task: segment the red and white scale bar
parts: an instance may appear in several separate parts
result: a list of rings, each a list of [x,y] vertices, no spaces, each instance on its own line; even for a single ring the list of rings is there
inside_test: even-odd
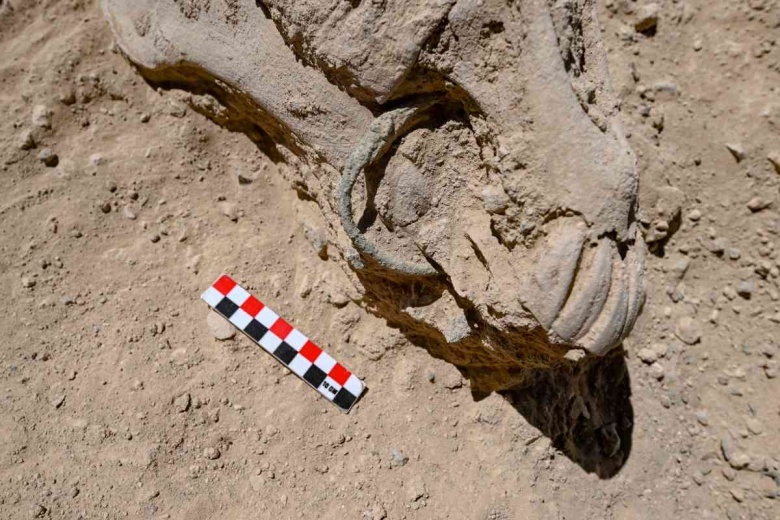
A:
[[[365,389],[363,382],[325,352],[307,337],[239,285],[227,275],[223,275],[200,296],[208,305],[304,381],[343,411],[348,413]]]

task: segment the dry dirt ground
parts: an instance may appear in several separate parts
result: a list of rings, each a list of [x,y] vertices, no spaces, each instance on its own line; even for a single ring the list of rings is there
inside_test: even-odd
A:
[[[643,2],[608,0],[599,5],[612,76],[642,171],[642,217],[656,250],[648,265],[649,294],[643,315],[625,348],[631,381],[634,429],[630,455],[622,470],[609,480],[587,473],[556,449],[504,399],[495,395],[476,403],[454,367],[435,360],[349,300],[349,285],[339,264],[318,255],[311,202],[301,201],[245,136],[226,132],[189,109],[184,94],[152,91],[113,50],[110,35],[94,0],[1,0],[0,11],[0,291],[0,519],[42,518],[233,519],[255,518],[424,519],[780,518],[780,348],[780,214],[780,2],[769,0],[658,0],[658,25],[642,34],[633,29]],[[366,380],[370,390],[349,416],[342,414],[242,337],[218,342],[209,331],[200,293],[221,271],[229,272]],[[238,183],[238,173],[254,181]]]

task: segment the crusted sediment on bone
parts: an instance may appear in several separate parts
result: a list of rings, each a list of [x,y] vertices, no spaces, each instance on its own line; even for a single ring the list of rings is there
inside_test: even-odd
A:
[[[326,3],[315,0],[264,0],[265,11],[276,24],[288,45],[305,61],[317,67],[334,82],[345,85],[352,94],[381,104],[391,98],[395,90],[415,64],[422,47],[455,3],[455,0],[396,0],[392,2],[332,2]]]
[[[101,0],[121,50],[151,84],[211,96],[192,99],[194,107],[220,124],[247,134],[275,159],[290,165],[280,169],[302,195],[318,204],[329,233],[328,258],[340,258],[365,306],[433,355],[457,365],[478,394],[529,383],[528,370],[558,367],[573,346],[601,355],[616,347],[630,331],[642,304],[644,244],[634,225],[637,185],[635,161],[622,132],[609,83],[592,0],[541,0],[464,2],[433,0],[386,3],[272,0],[237,0],[228,11],[219,3],[202,0],[197,10],[183,10],[176,0]],[[350,226],[345,226],[342,175],[368,138],[388,140],[369,143],[365,166],[349,186]],[[409,107],[420,109],[419,119],[385,133],[372,131],[375,120]],[[405,273],[393,266],[419,266]]]

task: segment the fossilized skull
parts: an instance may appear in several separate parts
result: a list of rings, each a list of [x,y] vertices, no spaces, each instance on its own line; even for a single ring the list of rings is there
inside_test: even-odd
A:
[[[593,0],[101,0],[121,50],[150,83],[207,96],[196,105],[221,124],[245,132],[275,159],[294,166],[286,171],[297,189],[316,200],[331,227],[332,238],[371,308],[432,353],[457,365],[471,380],[475,393],[509,388],[523,381],[523,369],[555,366],[572,347],[600,355],[615,347],[631,330],[643,301],[644,244],[634,224],[638,181],[634,157],[626,141],[611,88]]]

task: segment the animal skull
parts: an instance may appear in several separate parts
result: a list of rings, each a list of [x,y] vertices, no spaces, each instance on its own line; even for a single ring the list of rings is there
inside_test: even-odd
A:
[[[274,158],[295,166],[287,172],[295,186],[315,199],[332,228],[333,239],[373,309],[433,354],[457,365],[471,380],[475,393],[506,389],[522,381],[523,368],[553,366],[573,347],[600,356],[619,344],[631,330],[643,302],[644,243],[635,225],[638,179],[634,157],[626,141],[610,85],[593,0],[109,0],[101,2],[121,50],[151,84],[188,90],[212,102],[195,104],[222,125],[245,132]]]

